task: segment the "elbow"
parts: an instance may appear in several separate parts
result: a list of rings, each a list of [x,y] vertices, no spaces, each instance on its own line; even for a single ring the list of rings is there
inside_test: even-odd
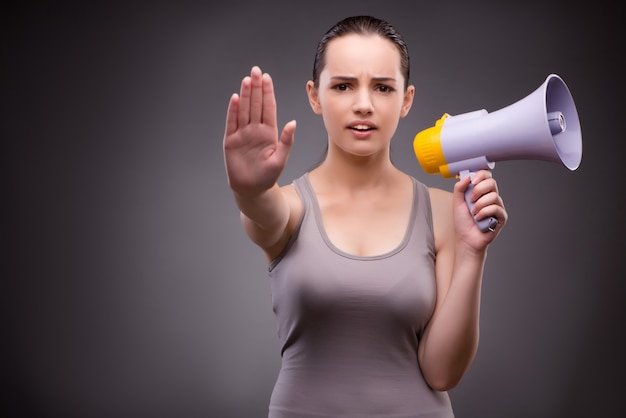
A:
[[[430,368],[423,368],[423,374],[424,378],[429,387],[436,391],[442,392],[451,390],[457,387],[460,383],[469,367],[468,363],[463,365],[456,365],[456,367]]]
[[[419,358],[419,362],[425,381],[429,387],[436,391],[442,392],[451,390],[457,387],[469,369],[477,352],[478,342],[477,339],[470,344],[465,344],[460,350],[449,352],[440,349],[434,352],[430,350],[431,355],[426,358],[424,350]]]
[[[455,377],[447,377],[444,376],[435,378],[426,379],[426,383],[435,391],[443,392],[451,390],[458,386],[461,380],[461,377],[453,378]]]

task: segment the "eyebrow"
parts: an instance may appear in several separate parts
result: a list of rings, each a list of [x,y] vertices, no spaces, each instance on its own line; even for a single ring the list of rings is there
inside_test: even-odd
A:
[[[357,81],[357,77],[347,76],[333,76],[330,80],[337,81]],[[396,79],[392,77],[373,77],[372,79],[373,81],[384,82],[396,82]]]

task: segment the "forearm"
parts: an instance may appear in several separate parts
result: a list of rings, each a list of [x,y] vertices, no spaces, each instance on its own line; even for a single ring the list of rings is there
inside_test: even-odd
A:
[[[243,194],[233,190],[235,201],[241,212],[241,220],[245,230],[252,240],[263,248],[273,245],[279,239],[286,227],[289,217],[289,206],[286,198],[276,183],[273,187],[259,193],[251,194]]]
[[[447,390],[457,385],[473,361],[478,347],[481,288],[486,252],[476,252],[462,245],[456,245],[450,283],[445,297],[441,303],[428,326],[420,348],[420,362],[426,378],[432,386],[440,390]]]

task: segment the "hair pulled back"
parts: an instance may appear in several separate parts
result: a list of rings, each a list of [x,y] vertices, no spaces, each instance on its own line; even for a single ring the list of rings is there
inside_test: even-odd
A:
[[[338,22],[326,32],[318,44],[313,67],[313,81],[316,88],[319,86],[319,80],[320,74],[326,63],[326,52],[328,43],[333,39],[350,34],[376,34],[391,41],[397,48],[400,54],[401,62],[401,70],[404,77],[404,89],[408,88],[410,71],[410,66],[408,49],[405,41],[393,25],[384,20],[369,16],[363,15],[348,17]]]

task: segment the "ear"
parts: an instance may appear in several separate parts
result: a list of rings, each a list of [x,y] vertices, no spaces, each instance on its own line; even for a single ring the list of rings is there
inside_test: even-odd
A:
[[[403,118],[408,114],[413,102],[415,89],[413,85],[409,85],[404,95],[403,103],[402,105],[400,117]]]
[[[314,113],[319,115],[322,113],[320,104],[318,91],[314,84],[313,80],[309,80],[306,85],[306,90],[310,105]]]

